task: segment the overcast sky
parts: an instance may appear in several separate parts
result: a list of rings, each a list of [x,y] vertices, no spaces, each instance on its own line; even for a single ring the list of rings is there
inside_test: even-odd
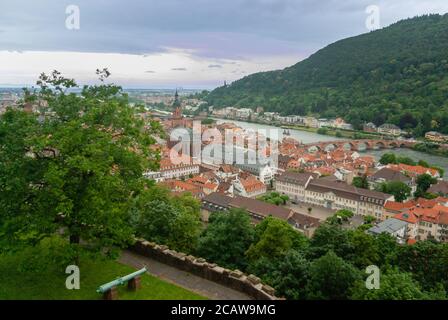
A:
[[[21,0],[0,0],[0,86],[34,84],[39,73],[57,69],[81,83],[90,83],[94,81],[96,68],[108,67],[112,74],[112,80],[125,87],[152,88],[182,87],[187,88],[211,88],[255,72],[283,68],[304,59],[317,50],[337,40],[367,32],[366,21],[369,16],[365,9],[373,4],[380,8],[380,25],[384,27],[401,19],[429,13],[448,13],[448,0],[223,0]],[[72,16],[65,11],[70,4],[79,7],[79,29],[67,29],[67,17],[71,26],[75,26]]]

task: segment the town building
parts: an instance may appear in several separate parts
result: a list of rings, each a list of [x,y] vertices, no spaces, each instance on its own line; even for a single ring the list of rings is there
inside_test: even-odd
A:
[[[213,193],[202,199],[201,214],[203,220],[208,222],[209,215],[214,212],[224,212],[232,208],[241,209],[245,209],[251,217],[254,224],[258,223],[270,216],[288,222],[293,228],[309,237],[313,234],[315,230],[320,224],[319,220],[316,218],[303,215],[292,210],[271,204],[258,200],[237,196],[233,198],[217,193]]]
[[[316,179],[314,175],[306,173],[304,174],[287,172],[277,178],[275,182],[275,191],[288,195],[293,201],[298,201],[313,205],[324,207],[331,210],[337,210],[346,209],[351,211],[355,214],[365,216],[369,215],[381,220],[383,212],[383,208],[387,200],[394,200],[394,196],[376,191],[357,188],[344,182],[331,178],[332,177]]]
[[[430,239],[443,242],[448,241],[448,198],[439,197],[439,198],[429,200],[425,199],[411,200],[404,203],[396,203],[398,202],[387,203],[385,207],[386,216],[407,222],[408,226],[407,231],[407,236],[408,240],[426,240]]]
[[[448,142],[448,135],[445,135],[438,132],[432,131],[425,133],[425,138],[430,141],[438,143],[443,143]]]
[[[188,177],[194,175],[199,174],[200,170],[199,164],[192,163],[192,160],[184,161],[179,162],[181,163],[176,164],[171,161],[170,158],[165,158],[160,161],[160,171],[164,179],[171,179]]]
[[[198,199],[203,199],[206,195],[202,189],[192,183],[179,180],[166,180],[159,184],[169,189],[170,190],[172,194],[183,194],[187,193]]]
[[[393,201],[394,197],[391,195],[367,189],[357,188],[342,181],[323,178],[319,179],[312,179],[308,184],[305,190],[305,203],[307,203],[323,207],[332,210],[337,210],[346,209],[352,211],[355,215],[368,216],[372,216],[378,219],[382,219],[383,209],[386,201]]]
[[[418,177],[420,175],[427,174],[433,177],[434,178],[439,179],[440,177],[440,172],[436,169],[423,167],[418,165],[416,166],[408,165],[400,163],[401,164],[391,164],[387,165],[387,168],[397,171],[401,172],[406,175],[411,177],[414,178]]]
[[[378,127],[378,133],[388,135],[396,136],[400,136],[402,132],[400,128],[397,126],[393,124],[387,124],[387,123]]]
[[[431,186],[427,191],[430,193],[438,195],[444,197],[448,197],[448,181],[441,180],[436,184]]]
[[[273,182],[274,177],[277,172],[277,169],[269,164],[270,163],[263,164],[257,161],[258,162],[254,164],[244,163],[235,163],[235,165],[234,166],[244,171],[246,171],[258,177],[259,180],[263,183],[267,185],[271,183],[272,180]]]
[[[416,190],[416,185],[414,179],[404,174],[400,171],[385,167],[386,168],[382,168],[373,174],[368,177],[369,184],[371,189],[375,189],[375,188],[383,183],[387,183],[389,182],[396,181],[403,182],[411,188],[411,192],[414,193]]]
[[[372,133],[376,133],[378,130],[377,126],[374,123],[370,122],[363,125],[363,131]]]
[[[274,187],[276,191],[289,197],[291,201],[296,203],[305,201],[305,189],[312,178],[317,178],[317,175],[312,173],[306,173],[290,172],[288,171],[276,177],[274,184]]]
[[[386,220],[379,223],[368,230],[367,233],[374,235],[379,235],[383,233],[386,233],[396,238],[398,243],[402,244],[406,243],[408,237],[407,233],[408,229],[408,223],[402,220],[400,220],[393,218],[391,218]]]
[[[249,175],[246,177],[239,177],[233,181],[234,193],[241,196],[245,197],[254,198],[264,194],[267,192],[267,188],[265,184],[259,180],[255,176]]]

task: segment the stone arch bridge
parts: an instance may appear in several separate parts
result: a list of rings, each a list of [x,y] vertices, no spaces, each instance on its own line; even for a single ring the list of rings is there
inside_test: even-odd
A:
[[[404,148],[410,148],[414,146],[415,142],[399,140],[340,140],[336,141],[330,141],[313,143],[303,144],[304,147],[311,151],[312,150],[327,151],[342,148],[346,150],[358,151],[371,150],[389,149]]]

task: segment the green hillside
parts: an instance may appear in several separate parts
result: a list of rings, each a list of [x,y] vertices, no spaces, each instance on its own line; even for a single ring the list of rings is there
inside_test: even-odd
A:
[[[423,16],[401,21],[383,29],[339,41],[330,45],[314,54],[307,59],[283,70],[253,74],[237,81],[226,87],[220,87],[211,92],[207,98],[210,104],[219,107],[229,106],[246,107],[262,106],[267,111],[275,111],[285,115],[292,114],[305,115],[310,114],[326,117],[341,116],[358,128],[365,121],[380,125],[387,122],[396,124],[405,129],[413,129],[415,134],[421,135],[426,131],[433,130],[448,133],[448,14]]]

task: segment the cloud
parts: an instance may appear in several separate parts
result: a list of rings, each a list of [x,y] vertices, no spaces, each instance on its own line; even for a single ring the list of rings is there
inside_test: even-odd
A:
[[[249,58],[259,55],[311,53],[325,45],[345,37],[367,32],[365,25],[366,15],[365,8],[372,4],[372,0],[322,0],[318,1],[306,0],[236,0],[220,1],[194,0],[134,0],[130,2],[119,0],[98,1],[80,0],[75,1],[80,9],[80,30],[68,30],[65,26],[66,15],[65,10],[70,1],[36,0],[22,0],[8,1],[4,0],[0,12],[0,28],[3,32],[0,41],[0,50],[70,51],[145,54],[166,52],[167,47],[195,50],[197,56],[210,58],[237,59]],[[448,0],[375,0],[376,4],[381,8],[382,25],[387,25],[403,18],[431,12],[448,12]]]
[[[365,22],[368,15],[364,10],[372,4],[380,6],[381,26],[386,26],[404,18],[430,13],[444,13],[448,11],[448,0],[345,0],[234,0],[220,1],[198,0],[135,0],[131,1],[115,0],[102,1],[80,0],[75,1],[80,10],[80,30],[68,30],[65,25],[66,15],[65,8],[74,2],[67,0],[16,0],[12,1],[2,0],[0,13],[0,51],[47,52],[70,52],[112,54],[121,54],[124,60],[128,59],[127,55],[135,55],[146,62],[146,66],[139,60],[139,74],[148,67],[147,58],[161,57],[165,59],[162,65],[155,64],[151,61],[151,66],[157,65],[157,76],[170,83],[174,83],[181,73],[172,74],[172,71],[187,71],[185,75],[197,77],[196,70],[218,69],[228,75],[237,68],[245,69],[248,74],[268,68],[276,69],[285,67],[285,62],[294,63],[308,56],[317,50],[337,40],[367,32]],[[217,72],[206,72],[210,78],[206,82],[213,82]],[[81,60],[74,63],[80,65],[86,65],[90,62]],[[11,70],[13,77],[21,75],[17,71]],[[185,66],[181,68],[170,68],[174,65]],[[166,57],[177,57],[174,61]]]
[[[148,73],[153,74],[157,72],[151,70],[147,70],[147,71],[144,72],[146,73]]]

